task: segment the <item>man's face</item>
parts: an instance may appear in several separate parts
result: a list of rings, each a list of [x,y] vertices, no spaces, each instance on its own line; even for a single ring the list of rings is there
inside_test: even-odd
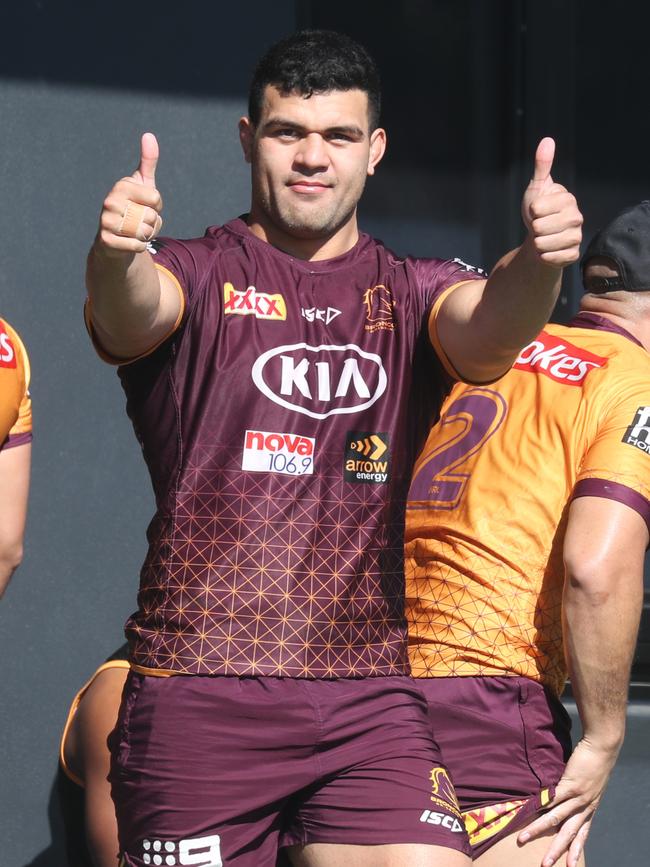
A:
[[[267,86],[260,119],[255,128],[247,118],[240,120],[240,135],[246,159],[252,164],[252,221],[261,224],[269,241],[281,244],[284,235],[292,239],[326,240],[351,227],[356,233],[356,206],[364,188],[366,177],[372,174],[384,151],[386,134],[380,128],[369,134],[367,94],[360,90],[315,93],[307,98],[295,93],[283,95],[274,86]]]

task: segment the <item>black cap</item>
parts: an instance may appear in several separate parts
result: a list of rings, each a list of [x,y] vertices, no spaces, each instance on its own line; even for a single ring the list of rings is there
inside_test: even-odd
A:
[[[590,291],[609,291],[616,288],[631,291],[650,291],[650,201],[646,200],[625,210],[592,238],[580,262],[582,273],[589,260],[595,257],[605,257],[612,260],[617,266],[620,277],[602,281],[604,285],[599,289],[590,289]]]

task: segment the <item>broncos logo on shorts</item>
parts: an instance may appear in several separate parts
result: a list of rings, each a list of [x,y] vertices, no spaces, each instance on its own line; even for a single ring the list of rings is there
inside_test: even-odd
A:
[[[439,806],[454,813],[457,817],[461,818],[460,807],[453,786],[446,770],[444,767],[435,767],[431,769],[430,777],[432,784],[432,791],[431,800]]]

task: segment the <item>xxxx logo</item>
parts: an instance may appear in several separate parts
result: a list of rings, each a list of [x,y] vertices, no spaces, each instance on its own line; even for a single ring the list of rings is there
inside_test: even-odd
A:
[[[372,434],[361,440],[352,441],[349,446],[352,451],[356,451],[364,457],[374,461],[380,459],[387,449],[387,445],[377,434]]]
[[[254,286],[250,286],[244,291],[238,290],[229,282],[225,282],[224,287],[224,314],[251,315],[258,319],[285,321],[287,317],[286,304],[282,294],[270,294],[257,291]]]

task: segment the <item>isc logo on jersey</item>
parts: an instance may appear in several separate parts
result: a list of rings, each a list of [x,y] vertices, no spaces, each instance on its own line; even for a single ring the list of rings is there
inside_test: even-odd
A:
[[[607,362],[607,358],[596,355],[548,333],[543,330],[535,340],[523,349],[512,367],[516,369],[540,373],[560,383],[577,386],[581,385],[591,370],[605,366]]]
[[[366,352],[353,344],[312,346],[302,343],[276,347],[262,354],[252,366],[252,378],[257,388],[274,403],[312,418],[323,419],[331,415],[359,413],[372,405],[386,392],[387,376],[380,356]]]
[[[13,345],[9,336],[0,323],[0,367],[11,368],[16,368],[16,354]]]
[[[259,472],[271,472],[292,475],[313,474],[315,445],[315,439],[295,434],[274,432],[246,430],[245,437],[242,464],[242,469],[246,471]]]
[[[272,294],[257,291],[254,286],[250,286],[244,291],[238,290],[229,282],[225,282],[224,287],[224,311],[226,315],[252,315],[257,319],[285,321],[287,317],[286,305],[283,297],[280,293]]]

